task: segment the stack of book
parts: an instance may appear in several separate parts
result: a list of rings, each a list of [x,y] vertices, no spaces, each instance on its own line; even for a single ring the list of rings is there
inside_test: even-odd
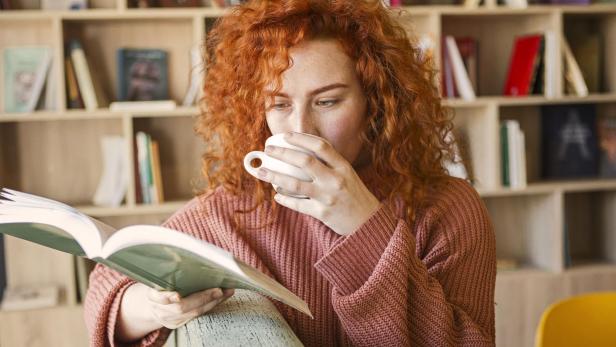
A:
[[[135,171],[137,175],[136,184],[137,201],[146,204],[156,204],[164,202],[164,197],[160,162],[159,147],[158,142],[153,140],[149,134],[139,131],[135,137],[136,148],[135,163],[136,167]]]
[[[500,126],[501,153],[502,163],[501,167],[502,177],[502,182],[503,186],[515,189],[519,188],[523,188],[527,186],[525,138],[525,133],[521,130],[518,120],[504,120]]]
[[[102,87],[100,78],[94,77],[83,47],[79,40],[71,39],[67,45],[65,61],[65,69],[67,104],[69,108],[84,108],[91,111],[108,105],[108,98]]]

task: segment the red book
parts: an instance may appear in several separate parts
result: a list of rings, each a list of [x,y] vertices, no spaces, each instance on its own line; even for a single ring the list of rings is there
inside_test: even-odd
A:
[[[508,74],[504,90],[504,95],[513,96],[523,96],[528,95],[534,79],[535,75],[542,72],[535,71],[541,58],[543,35],[533,35],[523,36],[516,38],[510,62]]]

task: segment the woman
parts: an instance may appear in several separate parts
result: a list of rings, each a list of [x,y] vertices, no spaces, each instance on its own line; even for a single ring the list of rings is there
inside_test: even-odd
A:
[[[309,346],[348,345],[381,346],[423,345],[444,346],[448,345],[489,346],[494,344],[495,241],[487,211],[473,188],[465,181],[449,177],[442,163],[453,157],[452,144],[445,139],[452,126],[433,85],[434,73],[379,1],[339,0],[254,1],[246,2],[216,24],[208,36],[209,59],[202,114],[195,128],[206,141],[218,140],[203,156],[203,173],[212,190],[197,197],[164,224],[227,249],[237,257],[263,271],[304,299],[315,316],[314,320],[276,301],[277,307],[303,343]],[[208,311],[231,295],[233,290],[212,289],[181,298],[174,292],[156,292],[100,265],[93,271],[86,303],[86,319],[94,346],[132,341],[144,346],[161,344],[171,330]],[[261,170],[257,179],[245,173],[241,160],[248,151],[262,149],[266,137],[286,132],[288,142],[308,150],[311,154],[274,147],[265,149],[270,155],[301,168],[312,177],[312,182],[302,182],[269,170]],[[291,193],[307,195],[307,200],[274,193],[271,182]]]

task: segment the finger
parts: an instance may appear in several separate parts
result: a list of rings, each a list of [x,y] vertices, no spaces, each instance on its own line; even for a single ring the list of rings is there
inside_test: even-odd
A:
[[[314,188],[313,182],[308,182],[300,180],[294,177],[283,174],[278,172],[272,171],[262,167],[258,170],[259,178],[265,181],[276,185],[280,187],[291,194],[302,195],[312,197],[314,191],[313,186]]]
[[[345,158],[335,150],[333,146],[326,140],[317,136],[301,133],[293,132],[285,133],[284,139],[289,143],[308,150],[314,153],[319,159],[323,160],[326,164],[332,168],[339,168],[344,166],[347,162]]]
[[[150,289],[148,292],[148,298],[153,302],[160,304],[169,304],[179,302],[181,298],[178,292],[172,291],[161,291],[154,289]]]
[[[275,146],[266,146],[265,153],[269,156],[287,163],[299,168],[314,180],[330,175],[331,169],[328,167],[314,155],[312,154],[292,149]]]
[[[193,310],[208,304],[213,301],[215,301],[223,297],[223,291],[219,288],[214,288],[194,293],[182,299],[179,304],[181,308],[182,312],[189,312]]]
[[[312,216],[316,218],[315,211],[317,211],[317,206],[318,202],[312,199],[304,199],[292,197],[286,195],[280,194],[275,194],[274,197],[275,201],[279,204],[286,207],[299,212],[305,214]]]

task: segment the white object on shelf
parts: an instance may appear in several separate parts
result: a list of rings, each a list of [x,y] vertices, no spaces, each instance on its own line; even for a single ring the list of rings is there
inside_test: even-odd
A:
[[[199,46],[195,46],[190,50],[191,60],[191,67],[190,84],[188,90],[182,103],[183,106],[192,106],[196,101],[202,82],[203,73],[204,69],[203,62]]]
[[[177,106],[175,100],[153,100],[151,101],[119,101],[111,102],[109,107],[110,111],[170,111],[176,109]]]
[[[51,307],[55,306],[59,304],[59,288],[56,286],[34,286],[30,287],[6,288],[3,297],[0,309],[3,311],[9,311],[35,309]]]
[[[556,83],[555,85],[556,76],[558,72],[556,66],[557,60],[560,56],[559,51],[557,37],[554,31],[546,31],[544,35],[544,43],[545,47],[544,52],[544,60],[545,64],[544,71],[544,94],[546,98],[554,98],[557,96]]]
[[[476,98],[475,92],[470,81],[470,79],[466,70],[458,48],[454,36],[446,36],[447,53],[449,56],[453,69],[455,83],[461,97],[466,100],[475,100]]]
[[[580,68],[578,64],[566,39],[562,36],[562,41],[563,51],[565,62],[565,69],[566,83],[568,82],[571,87],[577,96],[584,97],[588,96],[589,93],[588,88]]]
[[[126,157],[124,148],[125,140],[122,136],[104,136],[101,141],[104,168],[99,184],[93,199],[93,204],[97,206],[115,207],[119,207],[128,189],[128,160]]]

